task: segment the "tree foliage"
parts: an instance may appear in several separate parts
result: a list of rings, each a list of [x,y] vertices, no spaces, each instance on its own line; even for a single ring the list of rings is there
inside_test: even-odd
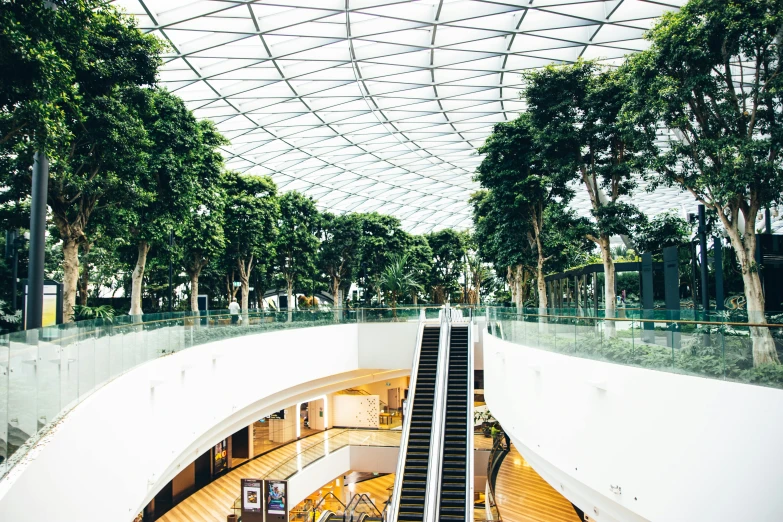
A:
[[[319,213],[312,199],[295,191],[284,193],[279,199],[280,212],[277,225],[279,232],[275,245],[276,257],[276,269],[286,287],[288,295],[289,309],[293,308],[293,294],[305,279],[312,280],[315,276],[315,267],[321,221]]]
[[[696,199],[717,212],[735,250],[742,270],[747,305],[752,322],[765,323],[765,301],[756,263],[756,218],[763,207],[781,202],[783,181],[783,35],[783,3],[779,0],[691,0],[679,12],[666,14],[647,34],[652,47],[627,61],[628,77],[633,80],[632,107],[636,115],[652,114],[677,134],[678,139],[670,141],[655,163],[659,183],[678,186],[691,192]],[[774,343],[766,327],[754,331],[754,361],[759,364],[778,361]]]
[[[249,302],[249,277],[256,265],[269,263],[274,259],[280,213],[276,186],[270,178],[262,176],[244,175],[233,172],[226,172],[223,177],[222,185],[226,195],[224,234],[228,246],[224,259],[227,268],[234,267],[241,285],[242,309],[247,311]],[[227,282],[233,284],[233,278]]]

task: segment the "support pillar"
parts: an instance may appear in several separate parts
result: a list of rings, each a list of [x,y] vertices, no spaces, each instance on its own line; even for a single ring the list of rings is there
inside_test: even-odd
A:
[[[724,287],[722,251],[722,242],[720,238],[716,237],[713,238],[714,258],[714,267],[716,296],[716,310],[721,311],[725,310],[724,300],[725,302]]]
[[[666,314],[670,320],[680,320],[680,306],[679,293],[678,248],[677,246],[663,248]],[[680,348],[680,338],[679,327],[677,323],[669,323],[669,329],[670,333],[667,336],[667,345],[674,348]]]
[[[49,163],[46,154],[42,152],[35,152],[32,180],[29,258],[27,302],[25,314],[27,330],[40,328],[42,324],[45,248],[46,217],[47,211],[49,168]]]
[[[710,306],[709,298],[708,277],[707,244],[705,210],[705,206],[700,204],[698,207],[698,231],[700,255],[700,271],[701,281],[700,288],[701,292],[702,310],[706,317],[709,312]]]
[[[641,303],[642,311],[641,315],[642,319],[654,319],[654,301],[653,278],[653,261],[651,253],[645,253],[640,257],[642,258],[641,265],[642,270],[641,283]],[[654,343],[654,322],[642,322],[642,340],[645,342]]]

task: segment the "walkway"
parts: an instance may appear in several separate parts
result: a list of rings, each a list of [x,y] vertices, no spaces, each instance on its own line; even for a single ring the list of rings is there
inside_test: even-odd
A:
[[[328,440],[328,451],[333,451],[347,445],[400,446],[400,431],[337,430],[333,429],[291,443],[252,460],[221,477],[196,492],[173,508],[158,520],[162,522],[212,522],[225,520],[240,492],[240,479],[245,478],[264,478],[275,469],[275,478],[286,478],[324,455],[324,441]]]
[[[503,461],[497,479],[495,489],[496,500],[502,519],[506,522],[579,522],[579,518],[570,502],[540,477],[518,452],[514,446]]]

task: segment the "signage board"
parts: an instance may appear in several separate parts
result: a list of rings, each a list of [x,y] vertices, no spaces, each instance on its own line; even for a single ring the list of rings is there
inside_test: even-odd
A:
[[[288,520],[287,487],[287,481],[283,480],[265,480],[266,502],[266,508],[267,520]]]
[[[226,470],[228,466],[227,457],[227,447],[228,443],[227,439],[225,439],[218,443],[213,449],[213,475],[216,475]]]
[[[272,414],[268,417],[268,419],[273,420],[284,420],[285,418],[285,409],[283,409],[279,411]]]
[[[263,481],[260,479],[241,479],[241,510],[243,515],[250,513],[262,513],[263,493]]]
[[[42,327],[53,326],[63,322],[63,307],[62,284],[54,281],[47,280],[44,282],[43,295],[42,318]],[[26,322],[28,299],[28,286],[25,281],[23,288],[23,313],[22,324],[26,330]]]

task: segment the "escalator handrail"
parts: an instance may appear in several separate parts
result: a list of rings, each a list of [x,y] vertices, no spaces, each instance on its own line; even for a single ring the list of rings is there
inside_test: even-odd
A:
[[[467,359],[468,367],[467,371],[468,387],[466,429],[467,436],[466,455],[467,460],[466,479],[466,520],[470,521],[474,520],[474,472],[475,462],[474,439],[475,435],[473,427],[473,415],[475,391],[474,372],[474,345],[473,341],[474,325],[472,321],[467,325]]]
[[[411,373],[409,390],[404,415],[398,460],[395,473],[394,489],[390,501],[389,513],[391,514],[390,520],[396,522],[398,518],[399,508],[399,503],[402,487],[404,469],[407,452],[415,394],[417,383],[419,364],[423,339],[423,335],[425,328],[425,323],[420,320],[416,346],[414,350]]]
[[[345,510],[346,506],[333,492],[329,492],[325,495],[324,495],[314,507],[314,509],[316,509],[321,506],[321,505],[327,498],[331,497],[335,500],[336,500]]]
[[[317,521],[318,522],[324,522],[329,521],[327,520],[336,514],[333,511],[329,510],[324,510],[319,517]]]
[[[344,510],[344,514],[343,518],[344,522],[348,522],[352,519],[353,513],[359,505],[359,504],[364,499],[372,508],[379,517],[381,517],[382,513],[372,501],[370,497],[366,493],[362,493],[353,496]],[[362,514],[367,514],[363,512]]]
[[[424,507],[424,520],[428,522],[434,522],[439,519],[438,512],[440,501],[440,495],[443,457],[443,445],[445,433],[445,409],[448,392],[447,387],[449,364],[450,340],[451,329],[450,318],[450,308],[446,304],[441,320],[439,351],[433,407],[432,430],[430,442],[430,452],[428,465],[427,480],[428,487],[425,494]]]

